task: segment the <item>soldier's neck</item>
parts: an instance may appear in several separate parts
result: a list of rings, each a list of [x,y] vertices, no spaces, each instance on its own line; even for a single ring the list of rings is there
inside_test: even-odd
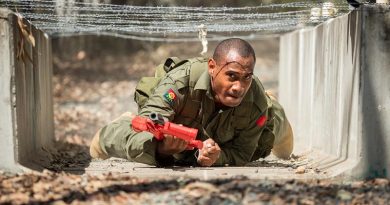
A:
[[[230,107],[227,106],[222,104],[223,103],[217,102],[215,102],[215,111],[224,110],[226,110],[230,108]]]

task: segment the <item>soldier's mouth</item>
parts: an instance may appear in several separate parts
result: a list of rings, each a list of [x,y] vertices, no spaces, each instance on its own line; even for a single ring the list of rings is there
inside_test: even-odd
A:
[[[228,92],[227,96],[235,99],[239,99],[243,96],[241,95],[237,95],[229,94]]]

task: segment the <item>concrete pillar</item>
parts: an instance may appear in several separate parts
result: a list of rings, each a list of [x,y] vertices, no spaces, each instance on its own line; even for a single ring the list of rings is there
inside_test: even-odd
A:
[[[369,177],[390,177],[390,83],[390,5],[364,5],[362,9],[362,38],[361,61],[361,85],[359,95],[360,104],[359,121],[363,140],[362,153],[364,153],[361,169],[363,175]]]
[[[14,91],[15,93],[14,80],[14,61],[13,57],[14,55],[13,34],[12,29],[10,26],[8,18],[11,12],[8,10],[0,8],[0,80],[0,111],[1,115],[0,120],[0,169],[10,171],[19,171],[18,159],[16,135],[15,118],[15,98]]]

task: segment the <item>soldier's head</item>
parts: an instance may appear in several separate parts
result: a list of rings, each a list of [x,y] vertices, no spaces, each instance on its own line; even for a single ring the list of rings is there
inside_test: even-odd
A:
[[[238,106],[251,86],[253,71],[256,59],[254,50],[248,42],[238,38],[231,38],[223,41],[218,44],[214,52],[213,57],[208,60],[208,71],[211,78],[211,82],[214,98],[217,103],[226,106],[233,107]]]

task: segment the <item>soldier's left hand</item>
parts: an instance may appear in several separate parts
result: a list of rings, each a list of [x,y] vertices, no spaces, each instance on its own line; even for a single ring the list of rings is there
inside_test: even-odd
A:
[[[220,155],[221,150],[219,146],[214,140],[210,139],[203,141],[204,147],[200,150],[199,151],[199,155],[197,161],[199,165],[204,166],[212,166],[219,157]]]
[[[179,153],[185,150],[188,144],[188,142],[179,138],[175,137],[177,136],[165,135],[164,139],[163,140],[158,142],[157,148],[157,152],[160,154],[165,155],[172,155],[178,153]]]

